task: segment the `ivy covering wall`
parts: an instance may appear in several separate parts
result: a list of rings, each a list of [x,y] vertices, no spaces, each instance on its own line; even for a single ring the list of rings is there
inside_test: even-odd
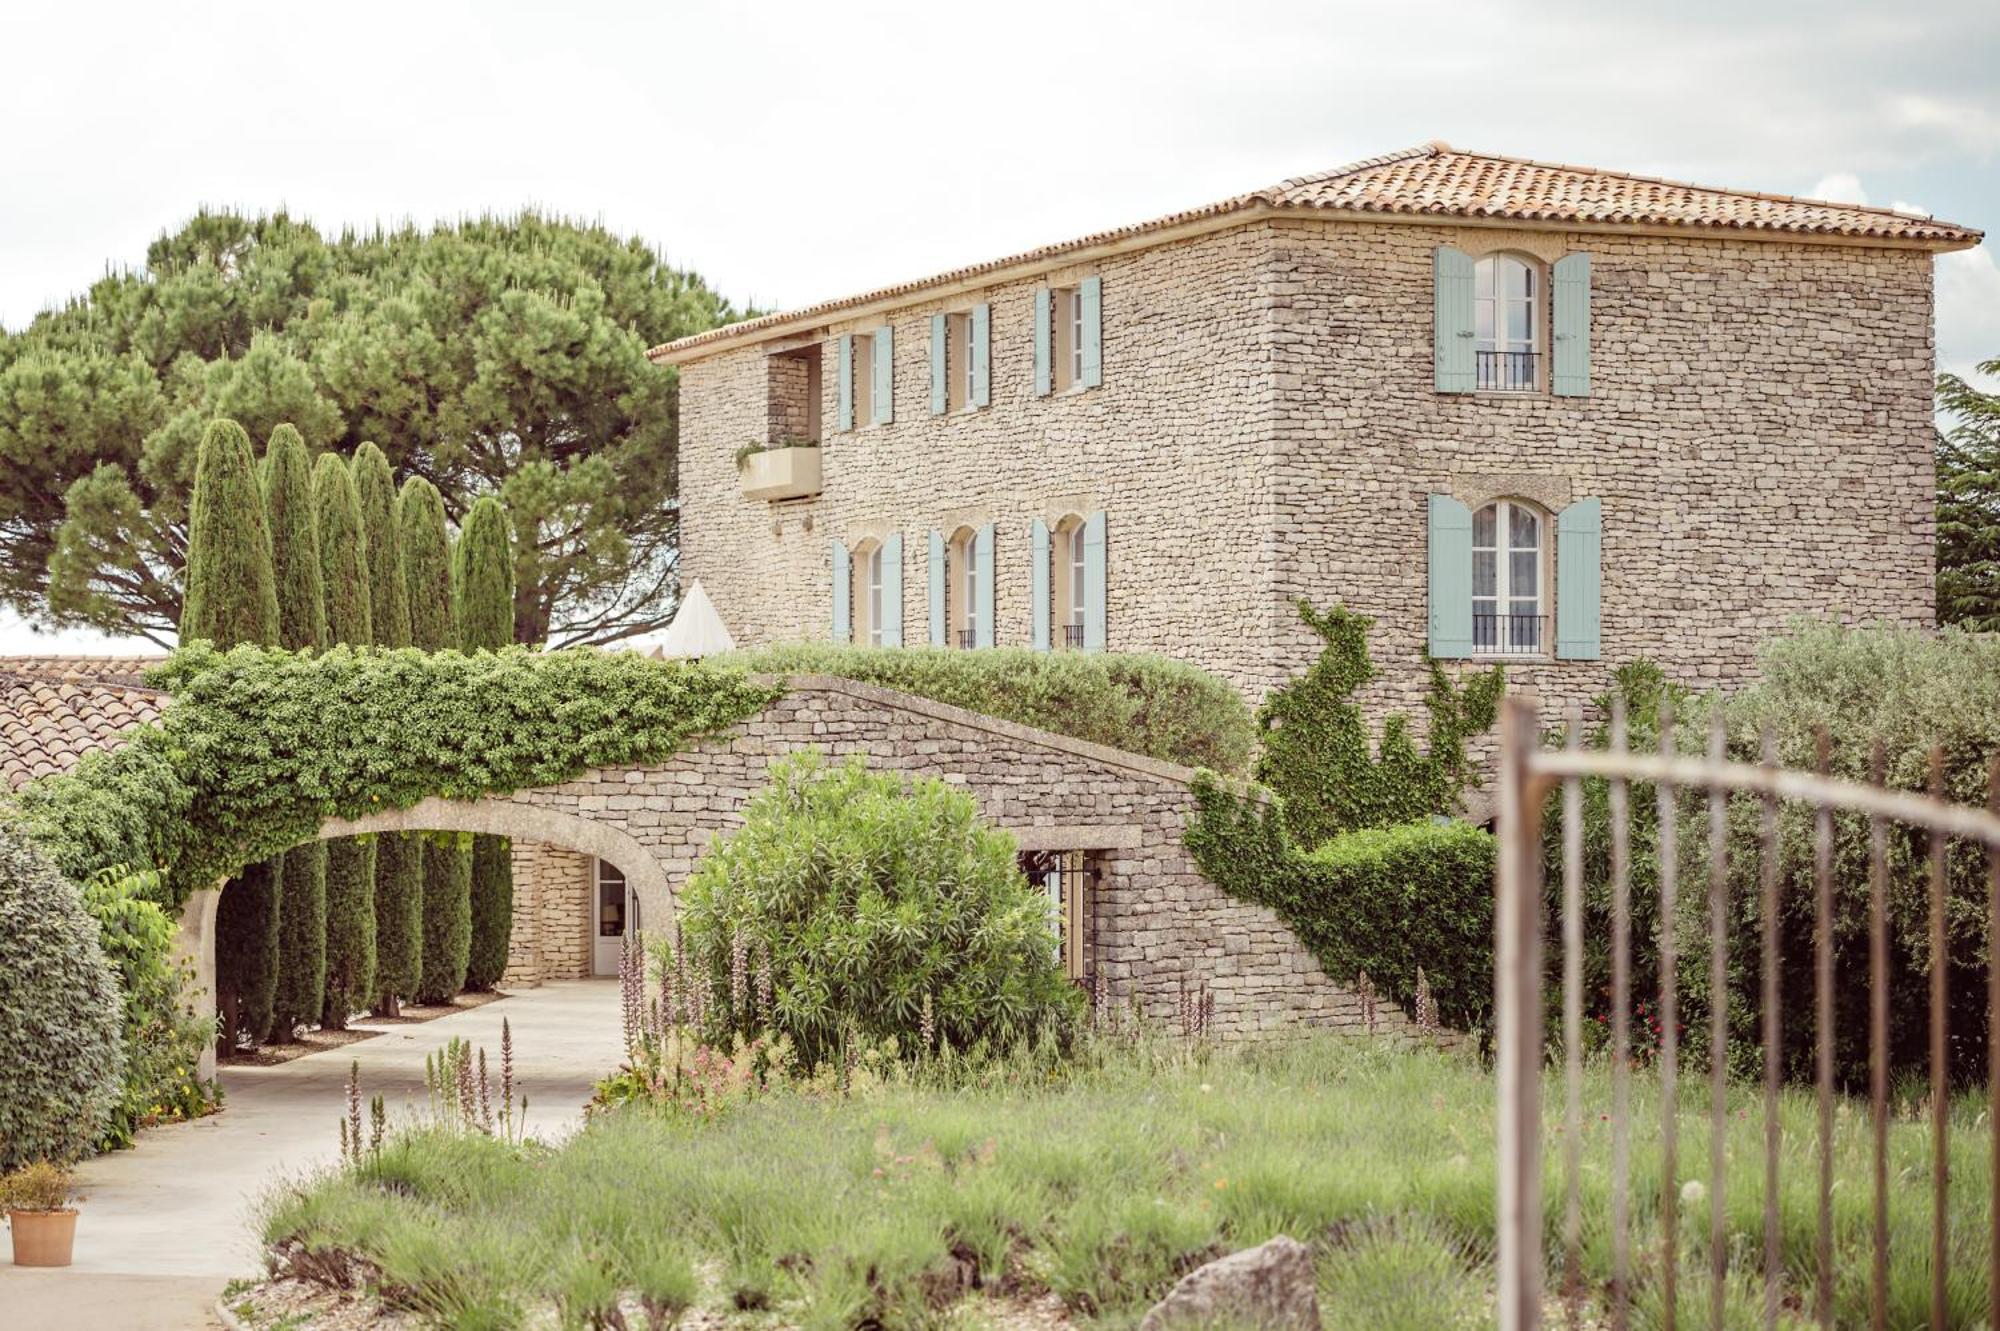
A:
[[[117,865],[157,865],[169,907],[243,867],[315,836],[323,820],[410,807],[429,795],[466,799],[563,782],[594,766],[660,763],[692,741],[758,712],[780,692],[737,671],[580,649],[541,653],[515,648],[479,655],[339,646],[317,655],[242,645],[225,654],[200,642],[183,648],[148,677],[174,694],[174,705],[116,750],[89,755],[71,771],[30,784],[14,796],[17,815],[41,850],[75,882]]]
[[[1413,1011],[1417,968],[1425,970],[1441,1022],[1463,1030],[1484,1024],[1491,1002],[1493,837],[1476,826],[1449,820],[1472,776],[1464,743],[1493,724],[1504,681],[1498,667],[1457,683],[1434,661],[1428,661],[1429,748],[1419,750],[1402,715],[1386,718],[1380,744],[1374,746],[1354,691],[1376,674],[1365,643],[1372,620],[1337,606],[1323,613],[1301,600],[1298,612],[1323,640],[1322,652],[1304,674],[1273,693],[1256,714],[1262,744],[1254,771],[1260,786],[1234,789],[1204,771],[1193,785],[1198,807],[1184,838],[1204,874],[1231,895],[1272,909],[1314,954],[1329,977],[1351,984],[1365,971],[1379,991]]]

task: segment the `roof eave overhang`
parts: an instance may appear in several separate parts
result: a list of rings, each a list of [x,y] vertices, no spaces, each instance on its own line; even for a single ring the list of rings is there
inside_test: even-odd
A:
[[[1680,240],[1812,244],[1836,247],[1926,251],[1936,254],[1975,248],[1984,236],[1973,230],[1949,237],[1903,238],[1746,227],[1577,221],[1573,219],[1510,218],[1326,208],[1251,200],[1221,207],[1208,215],[1066,247],[1051,247],[1020,258],[968,269],[927,282],[917,282],[847,302],[828,302],[786,315],[746,322],[734,334],[727,329],[654,347],[646,353],[655,364],[682,366],[752,345],[779,344],[773,350],[788,350],[817,339],[835,325],[859,322],[908,306],[950,300],[957,296],[1079,265],[1269,220],[1366,223],[1675,238]]]

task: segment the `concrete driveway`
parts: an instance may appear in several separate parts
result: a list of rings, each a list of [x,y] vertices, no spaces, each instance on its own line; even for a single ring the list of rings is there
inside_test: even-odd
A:
[[[617,984],[611,980],[555,982],[423,1024],[386,1026],[374,1038],[270,1067],[224,1068],[225,1110],[206,1119],[147,1131],[135,1149],[95,1158],[78,1169],[82,1203],[73,1267],[47,1273],[0,1265],[0,1324],[12,1331],[99,1326],[162,1331],[212,1326],[207,1310],[230,1278],[262,1273],[254,1219],[255,1203],[275,1184],[336,1160],[350,1061],[360,1060],[363,1096],[382,1093],[394,1122],[400,1105],[424,1105],[424,1059],[456,1036],[485,1049],[496,1081],[502,1019],[511,1023],[517,1082],[529,1098],[528,1131],[546,1139],[574,1130],[596,1079],[614,1069],[622,1053]]]

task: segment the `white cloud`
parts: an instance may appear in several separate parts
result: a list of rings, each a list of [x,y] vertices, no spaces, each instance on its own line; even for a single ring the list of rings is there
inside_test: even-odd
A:
[[[1936,289],[1937,357],[1939,369],[1977,380],[1973,366],[2000,358],[2000,265],[1996,265],[1992,245],[1985,243],[1973,249],[1944,255],[1938,259]],[[2000,378],[1979,381],[1988,388],[2000,392]]]
[[[1823,201],[1867,205],[1869,200],[1858,176],[1850,172],[1835,172],[1823,176],[1805,192],[1804,197]]]

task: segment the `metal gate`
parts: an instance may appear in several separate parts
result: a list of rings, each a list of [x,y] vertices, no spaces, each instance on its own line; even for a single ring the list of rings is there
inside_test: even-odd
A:
[[[1583,785],[1594,777],[1607,781],[1610,822],[1610,1215],[1611,1279],[1603,1292],[1613,1327],[1624,1328],[1631,1317],[1635,1247],[1658,1285],[1661,1325],[1676,1326],[1680,1220],[1678,1112],[1659,1114],[1658,1231],[1634,1234],[1632,1169],[1631,810],[1635,783],[1658,801],[1659,1104],[1679,1106],[1678,812],[1687,798],[1707,801],[1708,993],[1726,989],[1728,817],[1732,796],[1758,806],[1759,969],[1763,1107],[1763,1324],[1776,1327],[1783,1296],[1779,1193],[1781,1126],[1778,840],[1780,807],[1793,802],[1812,810],[1814,901],[1812,992],[1818,1163],[1814,1298],[1788,1314],[1833,1327],[1835,1082],[1833,1042],[1835,984],[1867,984],[1872,1190],[1868,1300],[1872,1327],[1884,1328],[1890,1245],[1930,1243],[1930,1326],[1946,1325],[1950,1104],[1947,1048],[1946,853],[1954,840],[1986,847],[1986,939],[2000,945],[2000,759],[1990,775],[1988,811],[1944,801],[1942,752],[1932,753],[1929,797],[1882,787],[1883,746],[1873,747],[1874,785],[1831,778],[1827,735],[1818,736],[1818,772],[1780,768],[1772,735],[1763,735],[1760,764],[1727,761],[1722,716],[1712,715],[1705,757],[1676,754],[1672,716],[1663,709],[1658,753],[1628,752],[1623,707],[1613,712],[1604,749],[1583,748],[1580,716],[1571,713],[1564,748],[1543,748],[1534,698],[1517,696],[1504,703],[1497,808],[1496,993],[1499,1159],[1497,1250],[1500,1324],[1505,1331],[1539,1328],[1550,1302],[1545,1286],[1542,1086],[1553,1050],[1563,1065],[1561,1270],[1557,1293],[1574,1293],[1581,1268],[1579,1173],[1583,1012]],[[1888,835],[1897,824],[1928,839],[1930,1176],[1898,1183],[1931,1190],[1929,1234],[1889,1232],[1888,934]],[[1867,975],[1834,974],[1834,817],[1840,810],[1866,816],[1869,831]],[[1679,1309],[1682,1325],[1723,1326],[1728,1259],[1727,1060],[1709,1058],[1708,1307]],[[1982,1176],[1956,1182],[1989,1191],[1988,1326],[2000,1328],[2000,1076],[2000,965],[1991,965],[1987,986],[1989,1108],[1983,1130],[1995,1138]],[[1544,802],[1561,788],[1560,1039],[1551,1047],[1544,1028]],[[1727,1048],[1727,1003],[1711,1003],[1710,1049]]]

